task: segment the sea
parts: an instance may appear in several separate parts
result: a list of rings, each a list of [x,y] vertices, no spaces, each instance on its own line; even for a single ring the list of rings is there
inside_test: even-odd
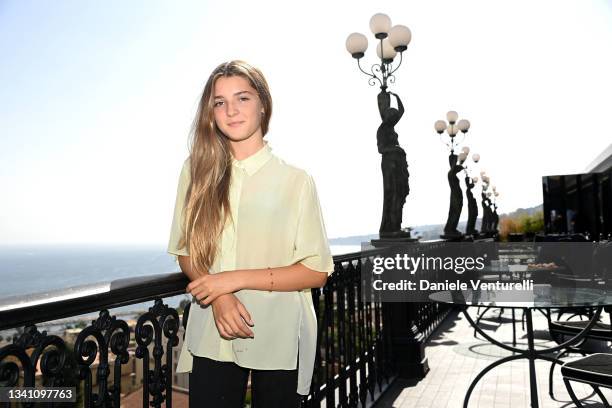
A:
[[[20,246],[0,246],[0,305],[8,299],[18,296],[26,298],[38,293],[45,293],[77,286],[102,283],[124,278],[181,272],[173,256],[167,253],[165,247],[151,245],[147,246],[77,245],[59,245],[29,246]],[[152,302],[111,309],[111,313],[124,318],[132,318],[152,306]],[[57,332],[70,322],[77,320],[90,320],[97,316],[89,314],[42,325],[49,332]],[[330,245],[333,255],[355,252],[360,250],[360,245]],[[188,295],[182,295],[168,298],[163,301],[170,306],[175,307],[184,299],[189,299]]]

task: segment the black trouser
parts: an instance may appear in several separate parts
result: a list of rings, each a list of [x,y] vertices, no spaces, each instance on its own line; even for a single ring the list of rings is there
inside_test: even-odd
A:
[[[221,362],[203,357],[193,356],[193,366],[192,371],[189,375],[189,408],[243,408],[244,406],[249,371],[251,371],[251,391],[253,408],[285,408],[298,407],[301,395],[297,394],[297,370],[259,370],[244,368],[232,362]]]

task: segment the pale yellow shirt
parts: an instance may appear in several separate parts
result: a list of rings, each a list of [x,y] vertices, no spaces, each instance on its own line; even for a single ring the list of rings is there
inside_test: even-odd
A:
[[[271,153],[266,141],[264,147],[254,154],[241,161],[233,160],[229,195],[231,212],[235,224],[228,218],[223,230],[218,253],[210,273],[240,269],[256,269],[287,266],[299,262],[316,271],[332,273],[334,268],[314,181],[306,172],[286,163]],[[243,289],[235,294],[252,316],[254,338],[226,340],[221,337],[216,327],[211,307],[202,307],[192,300],[184,342],[179,358],[177,372],[192,372],[193,355],[206,357],[219,361],[232,361],[243,367],[255,369],[294,369],[298,366],[298,394],[307,395],[311,384],[316,350],[317,323],[310,289],[288,292],[273,292]],[[190,180],[190,164],[186,159],[180,177],[168,250],[171,254],[189,256],[188,248],[178,248],[179,240],[183,233],[182,226],[184,200]]]

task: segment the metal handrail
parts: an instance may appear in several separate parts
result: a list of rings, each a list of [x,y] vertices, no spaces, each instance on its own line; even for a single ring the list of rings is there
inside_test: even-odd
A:
[[[10,329],[16,327],[70,317],[106,309],[141,303],[161,298],[166,298],[186,293],[186,287],[190,280],[181,272],[149,275],[88,284],[62,289],[0,298],[0,330]],[[333,256],[334,263],[352,261],[377,253],[379,249],[368,250]]]
[[[16,296],[0,299],[0,330],[59,319],[117,307],[141,303],[159,298],[169,297],[186,293],[186,287],[189,282],[188,278],[181,272],[152,275],[114,280],[109,282],[96,283],[69,288],[20,296]]]

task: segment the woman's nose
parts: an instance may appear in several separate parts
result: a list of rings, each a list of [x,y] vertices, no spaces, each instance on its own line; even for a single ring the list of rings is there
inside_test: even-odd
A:
[[[226,105],[227,110],[226,112],[227,116],[231,116],[230,117],[235,115],[239,112],[237,104],[233,102],[228,102]]]

